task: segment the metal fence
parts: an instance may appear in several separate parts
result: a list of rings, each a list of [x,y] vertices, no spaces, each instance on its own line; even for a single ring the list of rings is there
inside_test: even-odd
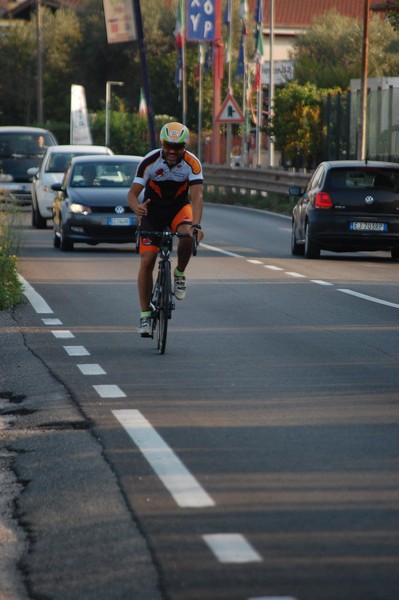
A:
[[[248,168],[242,167],[232,168],[221,165],[217,165],[203,164],[204,178],[204,184],[205,188],[211,191],[215,189],[221,192],[245,193],[249,194],[254,193],[271,192],[287,194],[289,187],[296,186],[305,187],[310,177],[310,173],[302,173],[283,170],[273,168],[267,169]]]
[[[381,86],[376,84],[368,90],[367,101],[366,153],[369,159],[399,162],[399,88],[388,83],[396,78],[382,78],[374,81],[381,82]],[[344,93],[328,96],[324,106],[323,117],[323,147],[322,151],[324,160],[345,159],[357,158],[359,139],[359,118],[361,107],[360,89],[354,89]]]

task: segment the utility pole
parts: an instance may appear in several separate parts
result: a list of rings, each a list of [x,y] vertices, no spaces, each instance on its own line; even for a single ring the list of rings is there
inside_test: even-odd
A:
[[[223,77],[223,45],[221,37],[221,0],[214,0],[215,14],[214,52],[213,95],[213,134],[212,139],[213,143],[212,152],[212,163],[217,165],[220,161],[220,127],[219,123],[216,123],[216,118],[220,109],[221,85],[221,81]]]
[[[109,147],[110,139],[110,120],[111,98],[111,85],[123,86],[125,82],[115,81],[106,81],[106,100],[105,123],[105,146]]]
[[[43,98],[43,35],[42,0],[37,0],[37,120],[39,124],[44,124]]]
[[[365,160],[367,151],[366,145],[367,135],[367,103],[368,81],[368,57],[369,35],[369,22],[370,0],[364,0],[364,16],[363,39],[362,68],[360,104],[359,134],[358,139],[358,159]]]

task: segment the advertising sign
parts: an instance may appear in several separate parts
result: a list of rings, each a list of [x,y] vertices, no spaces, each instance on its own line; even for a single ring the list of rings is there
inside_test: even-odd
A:
[[[188,0],[187,5],[187,18],[186,37],[187,41],[197,41],[199,42],[214,41],[215,26],[215,0]]]
[[[135,17],[133,11],[133,5],[132,0],[103,0],[104,12],[108,44],[125,42],[137,40],[137,35]]]

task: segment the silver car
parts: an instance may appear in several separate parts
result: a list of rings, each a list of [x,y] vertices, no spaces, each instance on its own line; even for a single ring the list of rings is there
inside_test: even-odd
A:
[[[48,148],[38,168],[34,167],[28,170],[29,175],[33,178],[31,186],[32,203],[31,210],[31,218],[32,226],[38,229],[45,229],[47,226],[47,220],[52,218],[52,204],[55,194],[51,187],[54,183],[61,183],[70,161],[74,156],[91,155],[112,155],[113,153],[110,149],[105,146],[87,145],[56,145]]]

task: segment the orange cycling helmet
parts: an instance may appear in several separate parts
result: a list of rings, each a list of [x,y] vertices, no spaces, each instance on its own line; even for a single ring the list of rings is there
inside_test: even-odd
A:
[[[180,123],[176,122],[171,122],[173,123],[168,123],[163,126],[160,133],[160,139],[161,143],[165,142],[171,144],[187,144],[189,136],[189,132],[186,126]]]

